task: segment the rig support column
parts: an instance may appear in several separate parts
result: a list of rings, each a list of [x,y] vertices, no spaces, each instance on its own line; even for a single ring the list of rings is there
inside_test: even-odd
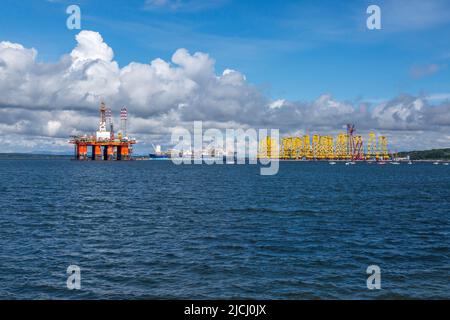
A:
[[[93,152],[94,160],[102,160],[102,149],[100,145],[94,145],[93,150],[94,148]]]
[[[120,159],[123,160],[129,160],[129,149],[128,145],[123,145],[120,149],[120,155],[121,155]]]
[[[113,160],[114,156],[114,146],[110,145],[106,146],[105,145],[106,151],[106,155],[105,160]]]
[[[76,159],[79,160],[87,160],[87,146],[85,145],[76,144],[75,146],[76,150]]]

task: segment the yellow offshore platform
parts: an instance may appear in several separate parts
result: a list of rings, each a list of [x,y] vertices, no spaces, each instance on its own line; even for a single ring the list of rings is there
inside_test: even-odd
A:
[[[335,138],[329,135],[323,135],[314,134],[312,137],[308,134],[301,136],[291,136],[282,138],[280,147],[277,140],[267,136],[263,141],[260,142],[258,154],[258,158],[277,158],[285,160],[368,160],[381,161],[388,160],[390,156],[388,149],[388,140],[386,136],[379,136],[377,141],[377,135],[370,131],[365,151],[363,137],[360,135],[354,135],[354,125],[347,125],[347,132],[338,134]],[[278,155],[275,150],[279,150]]]

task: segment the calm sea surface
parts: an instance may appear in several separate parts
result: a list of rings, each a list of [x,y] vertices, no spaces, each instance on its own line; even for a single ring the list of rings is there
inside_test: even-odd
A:
[[[450,166],[426,164],[381,166],[362,164],[348,166],[323,163],[282,163],[278,176],[259,176],[259,166],[239,165],[191,165],[177,166],[168,161],[145,161],[102,163],[59,160],[0,160],[0,299],[20,298],[97,299],[191,298],[196,299],[235,298],[276,299],[347,298],[353,299],[430,298],[450,298]],[[81,290],[68,290],[66,269],[70,264],[81,267]],[[381,267],[381,290],[368,290],[366,268],[374,264]]]

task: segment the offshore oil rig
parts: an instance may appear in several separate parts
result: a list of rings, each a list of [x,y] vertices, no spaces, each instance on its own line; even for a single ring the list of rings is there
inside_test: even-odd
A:
[[[103,101],[100,106],[100,118],[98,130],[95,135],[72,136],[70,141],[75,147],[75,160],[127,160],[131,160],[132,147],[136,142],[136,140],[127,136],[127,108],[125,107],[121,108],[120,121],[120,129],[116,138],[114,131],[114,127],[111,109],[107,108]]]
[[[338,134],[336,138],[330,135],[324,136],[316,134],[311,137],[309,134],[303,136],[291,137],[283,137],[281,140],[281,146],[278,146],[277,141],[269,136],[264,140],[260,142],[258,153],[258,158],[277,158],[283,160],[338,160],[355,161],[359,160],[364,161],[383,161],[388,160],[393,157],[388,150],[388,140],[386,136],[378,136],[373,132],[370,131],[366,148],[364,146],[363,137],[360,135],[355,135],[355,126],[352,124],[347,124],[347,132]]]

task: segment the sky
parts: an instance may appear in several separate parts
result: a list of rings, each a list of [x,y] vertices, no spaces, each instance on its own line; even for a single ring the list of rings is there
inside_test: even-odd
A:
[[[130,113],[130,131],[140,140],[136,151],[144,153],[151,150],[151,143],[168,145],[171,131],[180,127],[189,127],[194,120],[203,120],[207,127],[280,128],[283,134],[301,134],[307,131],[335,135],[348,122],[354,122],[359,133],[366,134],[372,130],[389,137],[392,148],[398,150],[425,149],[450,146],[450,2],[445,0],[311,1],[153,0],[106,1],[96,0],[69,1],[59,0],[2,0],[0,15],[0,140],[3,150],[9,152],[68,151],[67,139],[71,134],[94,131],[97,126],[98,105],[102,99],[117,113],[122,105],[127,105]],[[66,27],[67,7],[76,3],[81,9],[81,30],[70,30]],[[369,30],[366,26],[367,6],[377,4],[381,10],[381,30]]]

